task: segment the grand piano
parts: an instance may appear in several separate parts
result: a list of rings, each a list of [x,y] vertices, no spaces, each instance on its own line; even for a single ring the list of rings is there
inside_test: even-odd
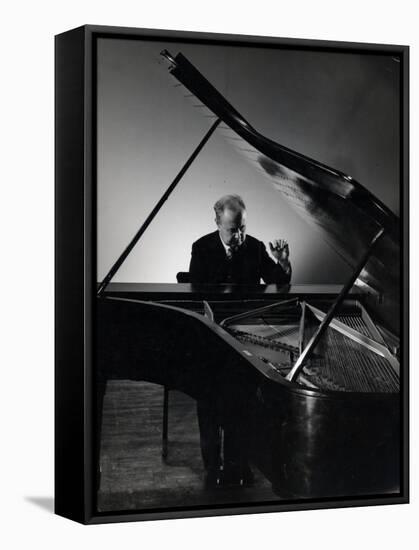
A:
[[[246,457],[271,482],[273,490],[282,498],[302,499],[399,493],[401,481],[400,344],[400,221],[386,206],[353,178],[268,139],[255,130],[181,53],[174,57],[166,50],[161,53],[168,64],[170,74],[213,119],[210,129],[102,282],[98,284],[96,352],[97,436],[99,441],[105,384],[112,379],[147,381],[181,391],[198,400],[213,400],[220,423],[241,433]],[[173,284],[118,284],[111,280],[215,130],[220,133],[268,179],[291,207],[316,229],[350,268],[350,275],[344,285],[258,285],[254,286]]]

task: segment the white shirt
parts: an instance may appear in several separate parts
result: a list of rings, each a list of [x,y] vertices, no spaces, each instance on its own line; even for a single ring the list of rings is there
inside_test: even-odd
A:
[[[219,234],[220,240],[225,250],[226,255],[228,259],[231,259],[232,255],[233,252],[231,247],[228,245],[226,245],[221,237],[220,232]]]

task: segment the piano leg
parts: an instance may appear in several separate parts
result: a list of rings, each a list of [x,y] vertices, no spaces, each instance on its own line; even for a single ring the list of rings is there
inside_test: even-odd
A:
[[[247,440],[247,422],[243,410],[239,416],[236,411],[220,411],[213,399],[199,399],[197,403],[197,408],[200,436],[201,450],[204,467],[206,471],[206,488],[241,486],[245,485],[250,486],[253,482],[253,474],[248,463]],[[229,413],[233,413],[231,417]]]
[[[204,467],[207,473],[207,477],[217,479],[220,470],[221,462],[221,446],[219,428],[219,423],[217,420],[217,412],[212,401],[202,398],[197,401],[197,411],[200,436],[201,453]]]

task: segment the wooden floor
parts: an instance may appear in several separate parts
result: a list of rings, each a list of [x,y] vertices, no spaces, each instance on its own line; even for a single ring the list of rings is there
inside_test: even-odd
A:
[[[108,383],[104,401],[101,454],[100,458],[102,475],[98,497],[98,510],[104,512],[124,510],[149,509],[172,507],[185,507],[220,504],[237,504],[247,502],[271,502],[280,500],[272,491],[269,483],[254,467],[255,485],[250,488],[208,490],[204,488],[204,472],[201,459],[195,401],[180,392],[170,392],[169,419],[169,454],[165,463],[161,455],[163,387],[143,382],[113,381]]]

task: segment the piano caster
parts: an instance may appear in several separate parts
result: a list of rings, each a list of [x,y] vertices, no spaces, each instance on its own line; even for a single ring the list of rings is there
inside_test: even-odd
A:
[[[206,489],[239,489],[253,486],[254,482],[254,476],[249,466],[243,471],[239,471],[235,469],[225,471],[222,467],[215,472],[211,471],[206,473],[205,484]]]

